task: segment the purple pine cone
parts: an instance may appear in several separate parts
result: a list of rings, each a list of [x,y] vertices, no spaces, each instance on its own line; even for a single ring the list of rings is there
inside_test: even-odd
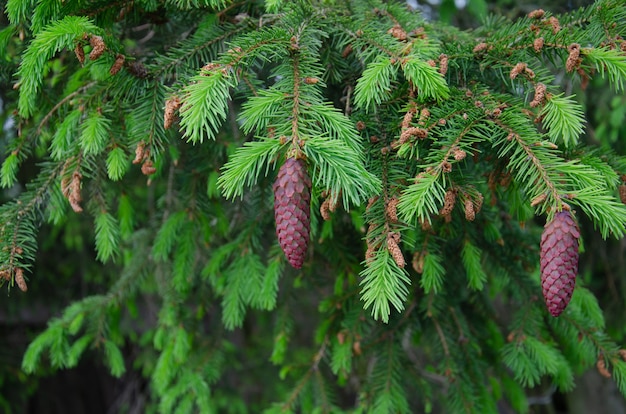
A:
[[[273,186],[274,194],[274,207],[277,236],[281,247],[290,263],[294,268],[299,269],[303,264],[309,241],[310,221],[310,199],[311,181],[304,161],[300,159],[288,158],[279,170],[276,180]]]
[[[540,250],[540,259],[541,281],[544,298],[549,311],[555,318],[562,313],[569,303],[573,293],[578,267],[579,253],[578,255],[580,231],[577,225],[569,211],[563,211],[557,213],[552,221],[546,224],[541,239]]]

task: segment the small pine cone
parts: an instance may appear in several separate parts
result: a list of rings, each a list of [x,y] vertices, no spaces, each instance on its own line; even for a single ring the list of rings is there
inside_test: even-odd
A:
[[[412,265],[413,268],[417,273],[422,274],[424,269],[425,257],[428,252],[426,251],[418,251],[420,252],[415,252],[413,256]]]
[[[416,112],[416,108],[413,106],[406,112],[403,118],[403,120],[401,124],[401,129],[405,129],[409,128],[414,116]]]
[[[453,156],[456,161],[460,161],[467,157],[467,152],[459,148],[455,148],[453,152]]]
[[[579,57],[580,55],[580,44],[574,43],[568,46],[569,54],[566,63],[566,71],[571,72],[580,65],[581,62]]]
[[[28,289],[24,276],[23,269],[19,268],[17,268],[15,272],[15,281],[17,285],[21,291],[26,292]]]
[[[116,74],[120,71],[123,66],[125,60],[125,56],[122,54],[117,54],[116,57],[115,61],[111,67],[109,71],[111,75],[115,75]]]
[[[74,51],[77,59],[80,63],[81,65],[84,64],[85,60],[85,54],[84,49],[82,43],[77,43],[75,48]]]
[[[90,60],[95,60],[99,58],[104,52],[106,48],[106,46],[101,36],[91,36],[89,39],[90,45],[93,47],[89,55]]]
[[[391,35],[399,40],[403,41],[407,39],[407,35],[406,31],[402,29],[401,25],[396,24],[390,29],[389,29],[387,33],[391,34]]]
[[[146,144],[144,141],[140,141],[137,145],[136,149],[135,150],[135,157],[133,161],[131,162],[134,164],[139,164],[143,162],[145,158],[149,157],[149,152],[146,148]]]
[[[304,79],[304,83],[313,85],[318,83],[319,82],[319,78],[315,77],[305,77]]]
[[[297,269],[302,267],[309,242],[310,220],[310,201],[311,181],[307,171],[305,163],[302,159],[288,158],[279,170],[276,180],[273,186],[274,196],[274,207],[277,236],[281,247],[291,265]]]
[[[389,219],[392,223],[394,223],[398,222],[397,209],[397,207],[399,203],[399,199],[395,197],[392,197],[388,202],[386,206],[386,212]]]
[[[446,54],[442,54],[439,56],[440,62],[439,73],[445,76],[448,70],[448,57]]]
[[[542,193],[532,199],[530,204],[532,208],[542,203],[546,200],[547,196],[545,193]]]
[[[541,280],[544,299],[550,313],[555,317],[559,316],[567,306],[573,294],[578,266],[579,229],[569,211],[561,211],[556,214],[553,220],[546,224],[541,238],[540,251],[540,258]]]
[[[451,189],[446,192],[444,199],[444,205],[439,212],[440,216],[445,216],[449,215],[452,211],[455,205],[457,193],[455,190]]]
[[[167,100],[165,104],[164,117],[164,129],[169,129],[173,123],[175,118],[175,112],[180,108],[182,104],[181,100],[177,96],[173,96]]]
[[[534,10],[529,13],[528,12],[528,17],[532,19],[540,19],[544,16],[545,12],[543,9],[538,9]]]
[[[488,44],[483,42],[481,42],[474,47],[473,50],[474,53],[478,53],[488,49]]]
[[[475,215],[476,213],[474,208],[474,204],[472,200],[468,198],[468,199],[465,200],[464,204],[465,216],[468,221],[474,221],[475,219]]]
[[[443,173],[450,173],[452,169],[452,164],[448,161],[443,161],[441,164],[441,169]]]
[[[596,365],[597,369],[600,374],[601,375],[606,378],[611,378],[611,374],[606,367],[606,364],[601,354]]]
[[[81,192],[81,185],[82,175],[77,171],[72,174],[71,180],[68,176],[64,177],[61,183],[61,189],[62,193],[66,198],[70,204],[74,212],[79,213],[83,211],[82,207],[79,205],[82,201]]]
[[[152,160],[148,159],[146,159],[143,163],[141,168],[141,172],[146,176],[154,174],[156,172],[156,168],[155,168]]]
[[[626,185],[623,184],[619,186],[619,191],[620,199],[622,203],[626,204]]]
[[[342,58],[346,58],[353,52],[353,48],[352,45],[348,44],[344,49],[342,52]]]
[[[325,221],[327,221],[331,219],[331,215],[330,206],[331,201],[330,196],[323,201],[323,202],[320,207],[320,213],[322,217]]]
[[[536,52],[539,53],[542,49],[544,45],[544,41],[545,42],[543,37],[538,37],[540,38],[535,39],[533,43],[533,47]]]
[[[512,69],[510,73],[510,79],[515,79],[520,73],[526,71],[527,67],[526,63],[520,62],[519,61]]]
[[[400,268],[404,268],[406,266],[406,262],[400,248],[398,244],[399,233],[389,233],[387,237],[387,248],[393,258],[395,262]]]
[[[532,107],[536,107],[542,104],[545,98],[545,94],[547,89],[545,85],[542,83],[537,83],[535,86],[535,92],[534,99],[530,102],[530,106]]]
[[[561,28],[560,24],[557,18],[553,16],[552,16],[548,19],[547,23],[551,26],[553,30],[553,34],[555,34],[559,32]]]

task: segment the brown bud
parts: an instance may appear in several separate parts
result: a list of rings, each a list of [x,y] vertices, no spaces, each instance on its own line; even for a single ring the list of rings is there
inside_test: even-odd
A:
[[[403,120],[401,126],[402,129],[406,129],[409,128],[414,116],[416,111],[416,107],[411,107],[409,111],[404,115]]]
[[[172,96],[172,97],[165,101],[164,122],[164,129],[169,129],[173,123],[175,118],[175,112],[181,107],[182,103],[178,96]]]
[[[307,84],[312,84],[310,85],[316,84],[319,82],[319,78],[313,77],[305,77],[304,79],[304,83]]]
[[[474,208],[474,204],[472,200],[468,198],[468,199],[465,200],[464,205],[465,218],[469,221],[474,221],[476,212],[475,212]]]
[[[543,9],[538,9],[534,10],[529,13],[528,12],[528,17],[532,19],[540,19],[544,16],[545,12]]]
[[[442,172],[446,173],[450,173],[452,169],[452,167],[451,163],[447,161],[443,161],[441,164],[442,170]]]
[[[81,185],[82,175],[76,170],[71,177],[65,176],[62,180],[61,185],[61,189],[62,193],[66,198],[70,204],[74,212],[79,213],[83,211],[80,205],[82,200],[81,193]]]
[[[521,72],[525,71],[526,67],[527,67],[526,63],[520,62],[513,67],[510,73],[510,79],[515,79]]]
[[[399,236],[399,233],[389,233],[387,237],[387,248],[393,258],[395,262],[399,267],[404,268],[406,264],[405,260],[402,253],[397,240]]]
[[[133,161],[131,162],[134,164],[139,164],[143,162],[145,158],[149,155],[149,150],[146,149],[146,144],[144,141],[140,141],[137,145],[137,146],[135,150],[135,157]]]
[[[425,251],[420,251],[422,252],[415,252],[413,256],[412,265],[413,269],[419,274],[423,273],[424,267],[425,256],[429,253]]]
[[[322,217],[325,221],[327,221],[331,219],[330,209],[331,197],[327,197],[320,206],[320,213]]]
[[[120,71],[123,66],[125,60],[125,56],[122,54],[118,54],[117,53],[115,62],[114,62],[109,71],[111,75],[115,75],[116,74]]]
[[[548,19],[547,23],[551,26],[552,26],[553,32],[554,34],[558,33],[560,29],[561,29],[560,24],[557,18],[553,16],[552,16]]]
[[[622,184],[623,185],[620,185],[618,190],[619,192],[620,199],[622,203],[626,204],[626,185]]]
[[[566,63],[566,71],[571,72],[580,65],[581,61],[579,57],[580,55],[580,44],[574,43],[568,46],[569,54]]]
[[[358,121],[356,124],[356,129],[359,131],[363,131],[366,127],[365,123],[362,121]]]
[[[142,173],[147,176],[147,175],[151,175],[155,173],[156,172],[156,168],[155,168],[153,163],[152,160],[148,159],[143,162],[141,169]]]
[[[350,55],[352,53],[353,49],[352,45],[348,44],[344,49],[342,52],[342,56],[344,59]]]
[[[547,197],[545,193],[542,193],[537,196],[532,200],[530,205],[533,207],[542,203],[546,200]]]
[[[467,152],[459,148],[456,148],[453,152],[453,156],[456,161],[460,161],[466,158]]]
[[[540,38],[535,39],[533,43],[533,47],[536,52],[539,53],[542,49],[544,45],[544,38],[542,37],[538,37]]]
[[[392,223],[394,223],[398,222],[397,210],[398,202],[399,204],[399,199],[395,197],[392,197],[388,202],[386,206],[386,212],[389,219]]]
[[[18,267],[15,271],[15,281],[21,291],[26,292],[28,289],[24,276],[23,269],[19,268]]]
[[[440,73],[445,76],[448,70],[448,56],[445,54],[441,54],[439,57],[440,60],[439,65],[440,65],[439,70]]]
[[[89,55],[90,60],[95,60],[99,58],[104,52],[106,48],[106,46],[101,36],[92,35],[89,39],[90,45],[93,47]]]
[[[399,40],[403,41],[407,39],[407,33],[402,28],[399,24],[395,24],[391,29],[389,29],[387,33],[391,34],[391,35]]]
[[[606,364],[603,357],[601,355],[598,360],[596,365],[597,369],[600,374],[601,375],[606,378],[611,378],[611,374],[610,373],[606,367]]]
[[[531,108],[532,107],[536,107],[540,105],[544,102],[546,90],[547,90],[546,86],[542,83],[537,83],[535,86],[535,94],[533,99],[530,103]]]
[[[619,354],[624,361],[626,361],[626,349],[620,349],[619,352]]]
[[[85,54],[84,49],[82,43],[77,43],[75,48],[74,51],[77,59],[80,63],[81,65],[84,64],[85,58]]]
[[[440,211],[439,212],[440,215],[445,216],[451,213],[455,205],[457,193],[455,189],[449,189],[446,193],[444,197],[444,204]]]
[[[488,49],[488,44],[484,42],[482,42],[478,44],[473,48],[473,52],[476,53],[481,52],[487,49]]]
[[[360,341],[355,341],[352,346],[353,349],[353,353],[358,356],[362,353]]]

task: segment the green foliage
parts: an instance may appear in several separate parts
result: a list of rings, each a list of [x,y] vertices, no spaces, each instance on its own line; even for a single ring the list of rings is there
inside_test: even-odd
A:
[[[15,72],[16,89],[7,85],[12,76],[1,73],[3,110],[12,117],[2,138],[4,155],[0,177],[7,201],[0,208],[0,284],[39,287],[46,274],[46,248],[73,260],[66,272],[84,275],[98,294],[76,299],[34,337],[23,357],[22,368],[27,375],[74,367],[93,353],[116,378],[140,375],[151,385],[140,412],[321,412],[325,413],[494,412],[505,402],[516,412],[530,412],[528,393],[547,384],[569,393],[579,375],[601,360],[626,396],[626,368],[618,342],[587,278],[581,278],[566,311],[556,320],[546,312],[538,276],[541,223],[563,210],[573,210],[587,251],[595,239],[622,238],[626,232],[626,206],[618,196],[626,173],[626,159],[618,142],[623,102],[615,96],[609,122],[596,130],[586,95],[603,81],[615,91],[624,92],[626,16],[620,1],[609,0],[563,15],[525,16],[515,20],[487,15],[485,1],[469,1],[470,12],[485,17],[484,24],[469,32],[425,19],[402,2],[362,1],[144,1],[112,5],[9,0],[5,7],[10,26],[0,32],[0,60]],[[272,181],[287,158],[303,159],[312,184],[308,244],[302,269],[291,269],[275,237]],[[105,46],[101,54],[93,52],[100,40]]]
[[[584,114],[580,107],[568,97],[560,96],[552,96],[546,103],[541,113],[543,116],[543,123],[547,130],[552,142],[558,142],[561,138],[566,148],[573,147],[578,144],[578,137],[583,133]]]
[[[34,113],[38,95],[42,85],[46,65],[49,59],[56,53],[65,48],[74,49],[74,44],[86,33],[92,33],[97,34],[98,28],[90,22],[87,18],[78,16],[65,16],[64,18],[53,23],[44,30],[39,32],[23,56],[18,75],[20,79],[19,88],[19,111],[21,116],[28,117]]]
[[[402,310],[406,299],[408,295],[408,290],[407,285],[411,283],[404,270],[399,268],[387,251],[384,249],[378,251],[372,261],[361,273],[362,278],[362,297],[365,309],[372,307],[372,316],[376,319],[382,319],[384,323],[389,321],[390,308],[389,303],[398,311]]]

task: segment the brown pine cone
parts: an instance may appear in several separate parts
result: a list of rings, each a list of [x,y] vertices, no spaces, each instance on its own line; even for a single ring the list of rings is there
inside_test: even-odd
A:
[[[541,284],[545,301],[549,311],[554,317],[559,316],[568,305],[574,290],[579,258],[579,244],[578,240],[580,236],[579,228],[568,210],[557,213],[552,221],[546,224],[541,238],[540,253]]]
[[[310,221],[310,201],[311,181],[307,171],[305,163],[303,159],[288,158],[279,170],[276,180],[273,186],[274,194],[274,206],[277,236],[281,247],[291,265],[297,269],[301,268],[304,261],[309,241]]]

